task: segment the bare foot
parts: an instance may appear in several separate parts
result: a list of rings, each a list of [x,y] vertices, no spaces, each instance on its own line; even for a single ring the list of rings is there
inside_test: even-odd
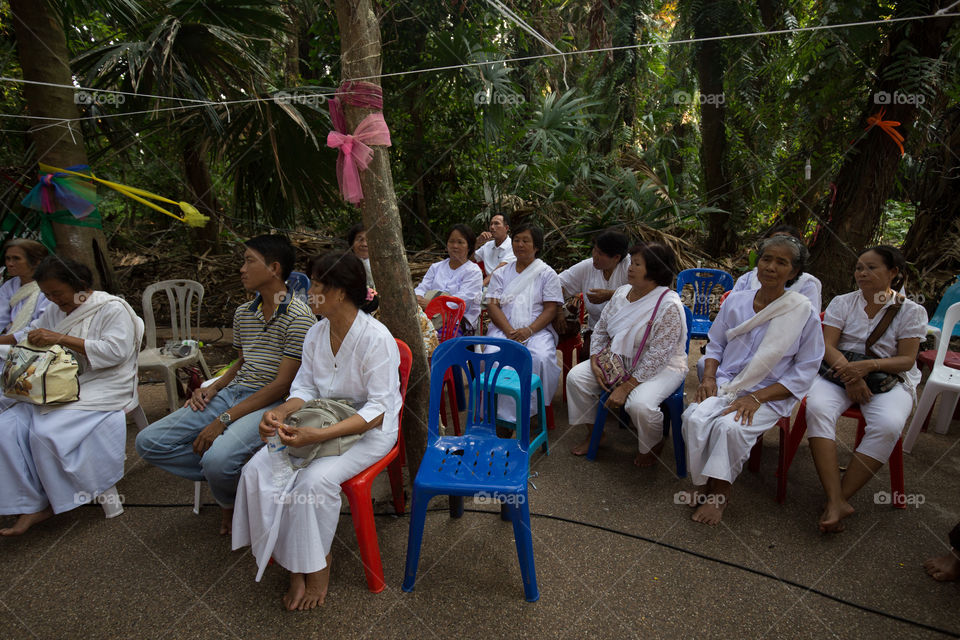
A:
[[[586,439],[571,449],[572,455],[581,456],[588,454],[592,433],[592,425],[587,430]],[[599,441],[598,446],[603,444],[606,437],[604,432]]]
[[[824,510],[819,520],[819,528],[822,533],[838,533],[844,530],[845,526],[842,522],[843,519],[851,515],[856,511],[848,502],[844,501],[835,505],[829,503],[825,506]]]
[[[288,590],[282,598],[283,605],[289,612],[297,609],[303,599],[305,591],[305,581],[304,574],[300,573],[290,573],[290,582]]]
[[[705,487],[696,487],[689,491],[681,491],[676,494],[675,499],[677,503],[685,504],[691,508],[699,506],[701,504],[705,497],[704,491]]]
[[[660,453],[661,453],[665,443],[661,440],[658,444],[653,447],[648,453],[638,453],[634,460],[634,465],[641,468],[652,467],[658,462]]]
[[[231,535],[232,529],[233,508],[221,508],[221,523],[219,531],[220,535]]]
[[[960,575],[960,557],[958,557],[956,551],[952,551],[942,556],[927,559],[924,563],[924,567],[929,575],[938,581],[950,581],[957,580]]]
[[[330,573],[330,557],[328,554],[327,559],[327,567],[320,571],[305,575],[305,592],[298,609],[301,610],[308,610],[323,605],[328,588]]]
[[[701,503],[692,516],[694,521],[714,526],[718,524],[721,520],[723,512],[727,505],[725,496],[718,494],[709,494],[701,498]]]
[[[14,536],[21,535],[34,525],[47,519],[53,516],[52,508],[49,506],[42,511],[29,514],[24,514],[20,515],[12,527],[0,529],[0,536]]]

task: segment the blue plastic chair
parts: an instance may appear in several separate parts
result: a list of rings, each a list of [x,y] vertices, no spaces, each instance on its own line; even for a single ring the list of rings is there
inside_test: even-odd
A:
[[[310,279],[306,274],[296,271],[292,271],[286,281],[286,285],[293,295],[298,297],[306,301],[311,284]]]
[[[410,523],[403,590],[409,592],[414,589],[428,504],[434,496],[450,495],[450,516],[459,518],[463,512],[463,497],[469,496],[497,500],[510,513],[526,600],[533,602],[539,598],[534,561],[528,497],[529,433],[529,405],[532,376],[532,359],[526,348],[516,342],[500,338],[460,337],[439,344],[432,357],[427,448],[413,483]],[[439,406],[444,374],[449,367],[469,368],[487,375],[471,378],[466,427],[463,436],[439,436]],[[507,367],[514,369],[520,385],[520,400],[517,404],[519,436],[516,440],[496,437],[495,387],[500,377],[508,371]],[[475,353],[474,345],[484,345],[484,353]]]
[[[933,351],[936,351],[939,346],[945,316],[948,309],[954,304],[960,301],[960,276],[958,276],[956,282],[945,291],[933,315],[930,319],[927,326],[927,332],[934,335],[934,342]],[[960,336],[960,323],[954,327],[952,336]]]
[[[684,408],[684,384],[682,381],[679,386],[661,405],[661,410],[665,411],[664,430],[664,435],[668,435],[672,429],[672,434],[677,478],[683,478],[687,476],[686,465],[685,444],[682,434],[681,418]],[[589,460],[595,460],[598,448],[608,413],[605,403],[610,393],[603,392],[598,401],[598,406],[588,451],[585,457]],[[690,336],[693,320],[692,311],[684,306],[687,333],[685,349],[689,355]],[[621,410],[617,420],[628,421]]]
[[[529,450],[534,451],[537,447],[541,447],[544,454],[549,454],[547,435],[547,414],[541,380],[538,375],[533,374],[531,384],[531,394],[536,392],[538,396],[538,411],[540,432],[530,441]],[[499,376],[494,387],[495,394],[510,395],[514,400],[519,405],[521,392],[519,378],[514,370],[504,370]],[[501,419],[497,421],[502,425],[516,430],[516,424]],[[480,372],[480,385],[484,385],[484,372]],[[470,400],[475,398],[471,393]]]
[[[732,275],[722,270],[714,269],[687,269],[680,272],[677,277],[676,291],[683,298],[683,290],[686,285],[691,285],[693,289],[693,325],[690,333],[692,338],[701,339],[706,339],[712,322],[709,317],[710,311],[710,303],[715,287],[719,285],[725,291],[733,290],[734,282]],[[722,295],[722,291],[716,295]]]

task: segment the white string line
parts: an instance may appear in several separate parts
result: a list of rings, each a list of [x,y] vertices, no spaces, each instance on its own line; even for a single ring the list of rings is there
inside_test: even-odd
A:
[[[516,24],[522,29],[549,48],[563,56],[563,52],[558,49],[555,45],[534,29],[523,20],[513,11],[497,0],[485,0],[489,5],[493,7],[505,17]],[[565,57],[561,57],[561,61],[563,66],[563,82],[565,88],[569,88],[566,77],[567,69]]]
[[[575,55],[698,43],[724,40],[840,29],[881,24],[888,24],[944,17],[958,17],[960,13],[937,14],[846,23],[835,25],[822,25],[718,36],[619,46],[509,58],[495,61],[501,64]],[[15,114],[0,114],[0,117],[32,119],[56,120],[60,122],[143,114],[158,111],[195,108],[205,106],[275,101],[276,97],[264,98],[254,98],[231,101],[205,101],[167,96],[96,89],[72,85],[45,83],[6,77],[0,77],[0,81],[38,84],[91,92],[196,102],[201,103],[192,107],[186,106],[110,115],[91,116],[74,119],[61,119],[53,117],[30,116]],[[345,81],[364,81],[442,71],[465,69],[492,64],[491,61],[476,62],[388,73],[350,79]],[[335,95],[321,93],[312,95],[327,97]]]

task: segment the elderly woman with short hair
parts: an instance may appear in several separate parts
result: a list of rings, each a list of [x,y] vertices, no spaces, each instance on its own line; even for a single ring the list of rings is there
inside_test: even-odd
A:
[[[804,396],[815,378],[824,350],[818,313],[804,295],[787,289],[802,273],[809,254],[801,242],[789,236],[773,236],[761,244],[757,273],[760,289],[734,292],[727,297],[710,329],[703,378],[696,394],[696,402],[688,406],[683,415],[683,433],[687,448],[689,470],[695,487],[688,502],[697,508],[693,516],[694,521],[712,525],[718,524],[729,501],[730,489],[757,439],[782,417],[790,415],[794,404]]]

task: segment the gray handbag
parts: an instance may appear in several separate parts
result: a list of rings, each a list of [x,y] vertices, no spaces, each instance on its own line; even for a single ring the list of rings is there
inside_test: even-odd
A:
[[[357,413],[356,409],[347,400],[323,399],[316,399],[308,402],[299,410],[288,417],[286,424],[294,428],[312,428],[323,429],[338,423]],[[362,437],[361,433],[334,438],[320,443],[298,447],[287,447],[286,451],[291,457],[290,462],[294,469],[306,467],[314,458],[341,455]]]

